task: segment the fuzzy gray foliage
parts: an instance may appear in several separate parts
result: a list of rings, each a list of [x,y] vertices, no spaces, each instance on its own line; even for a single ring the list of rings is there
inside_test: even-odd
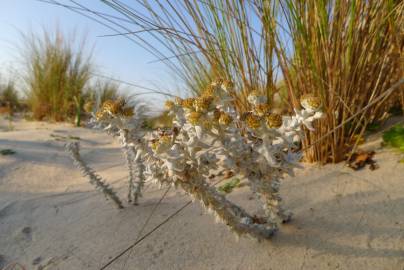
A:
[[[79,142],[72,142],[67,144],[66,145],[66,149],[68,153],[69,153],[75,164],[80,170],[84,176],[88,178],[90,183],[98,189],[103,192],[107,199],[111,199],[115,204],[119,208],[123,208],[123,205],[121,201],[114,190],[108,184],[104,182],[101,176],[97,175],[94,170],[85,163],[82,159],[80,155],[79,148]]]
[[[138,198],[142,196],[142,193],[141,193],[145,182],[144,171],[145,166],[144,165],[141,159],[137,159],[135,162],[136,166],[136,175],[137,181],[134,182],[134,186],[133,189],[134,191],[133,196],[134,204],[137,204],[138,200]]]
[[[129,184],[128,197],[128,201],[136,205],[138,204],[138,200],[141,195],[142,189],[144,185],[144,177],[143,173],[144,169],[144,166],[140,157],[136,159],[136,150],[134,146],[130,143],[130,137],[127,130],[121,128],[120,133],[121,143],[123,151],[124,151],[128,168],[128,180]]]
[[[141,192],[144,185],[144,175],[143,177],[144,166],[141,160],[135,160],[136,154],[135,148],[127,145],[122,148],[125,154],[128,170],[128,180],[129,184],[128,197],[128,201],[136,205],[138,204],[138,199],[142,196]]]

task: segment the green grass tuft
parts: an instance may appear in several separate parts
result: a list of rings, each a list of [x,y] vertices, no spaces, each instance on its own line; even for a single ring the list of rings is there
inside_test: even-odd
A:
[[[404,152],[404,125],[395,125],[387,131],[383,133],[383,141],[388,145],[392,147],[397,148],[401,151]]]
[[[83,52],[83,48],[75,46],[74,40],[65,38],[62,33],[58,31],[51,33],[44,31],[43,35],[37,35],[33,34],[24,36],[25,46],[26,50],[24,56],[27,68],[27,72],[25,78],[27,89],[26,91],[28,104],[33,114],[33,118],[37,120],[41,120],[64,121],[73,120],[77,113],[77,105],[75,101],[82,98],[91,78],[92,65],[90,56],[85,56]]]
[[[231,193],[234,189],[240,186],[240,179],[238,178],[233,178],[233,179],[223,185],[221,185],[218,189],[219,192],[227,194]]]

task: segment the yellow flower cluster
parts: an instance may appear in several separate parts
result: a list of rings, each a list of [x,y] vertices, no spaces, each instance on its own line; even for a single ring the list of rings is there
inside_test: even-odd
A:
[[[183,99],[176,97],[174,101],[169,100],[165,102],[165,108],[168,110],[173,110],[176,106],[184,109],[186,113],[185,116],[188,122],[193,125],[200,125],[210,129],[215,125],[227,125],[232,124],[233,120],[231,116],[221,111],[216,108],[216,103],[220,98],[221,94],[220,91],[230,91],[233,87],[233,83],[228,80],[218,79],[209,85],[201,94],[202,95],[196,97]]]
[[[260,104],[258,104],[254,107],[254,111],[258,116],[262,116],[261,117],[266,115],[270,113],[270,106],[268,104],[264,103]]]
[[[234,86],[232,82],[219,79],[214,82],[203,92],[198,97],[182,99],[177,97],[174,101],[166,101],[165,105],[166,109],[171,110],[176,106],[181,107],[186,110],[185,116],[188,123],[205,127],[205,128],[210,129],[215,126],[230,126],[235,120],[230,114],[223,111],[215,106],[220,97],[219,86],[223,91],[233,89]],[[264,124],[268,128],[278,128],[282,126],[282,116],[277,114],[271,113],[270,106],[265,101],[258,91],[253,91],[249,94],[259,102],[254,103],[252,111],[244,114],[240,119],[249,129],[260,129]]]
[[[218,78],[213,82],[203,91],[201,96],[206,96],[215,97],[219,90],[220,89],[224,90],[224,91],[229,93],[230,92],[234,89],[234,83],[230,80],[225,80],[221,78]]]
[[[246,125],[250,128],[253,129],[257,129],[261,127],[261,118],[258,116],[251,113],[248,113],[246,116],[245,121]]]
[[[227,126],[231,124],[233,120],[231,116],[228,114],[224,112],[220,112],[220,115],[218,120],[219,124]]]
[[[267,104],[266,97],[262,95],[256,90],[250,92],[247,98],[249,102],[252,107],[252,111],[247,113],[242,117],[248,127],[252,129],[257,129],[264,125],[268,128],[272,129],[273,128],[279,128],[283,125],[282,116],[271,112],[270,105]]]
[[[281,127],[282,123],[282,116],[278,114],[273,113],[268,115],[265,118],[267,127],[270,128],[277,128]]]
[[[319,110],[322,104],[320,98],[311,94],[305,94],[300,98],[300,102],[302,106],[306,109],[315,110],[313,111]]]
[[[117,114],[120,109],[121,105],[121,101],[108,100],[104,102],[101,107],[101,111],[107,112],[113,115]]]
[[[246,126],[251,129],[257,129],[261,127],[264,121],[265,125],[266,124],[267,128],[279,128],[281,127],[283,122],[282,120],[282,116],[278,114],[274,113],[269,113],[269,110],[266,114],[260,115],[255,114],[252,112],[248,112],[244,114],[241,118],[241,120],[245,122]]]
[[[97,120],[99,120],[109,115],[116,117],[114,116],[132,117],[134,114],[134,108],[131,106],[127,106],[126,101],[123,99],[120,99],[116,100],[108,100],[103,103],[100,109],[96,112],[96,116]]]
[[[199,112],[205,112],[209,110],[211,106],[214,99],[213,96],[200,96],[202,97],[195,98],[193,102],[193,106],[196,111]]]
[[[196,99],[192,98],[185,98],[187,99],[183,99],[181,103],[181,106],[184,108],[192,110],[193,108],[194,100]]]
[[[213,97],[216,93],[216,86],[212,84],[210,85],[202,92],[202,96],[204,96]]]
[[[202,117],[202,113],[194,111],[192,112],[190,112],[187,116],[187,118],[188,122],[192,124],[192,125],[196,125],[198,124],[201,117]]]

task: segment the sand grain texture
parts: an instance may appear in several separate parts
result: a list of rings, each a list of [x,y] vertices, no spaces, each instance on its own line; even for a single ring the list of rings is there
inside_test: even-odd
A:
[[[399,158],[397,154],[385,149],[378,149],[375,158],[381,168],[374,171],[367,169],[355,172],[341,164],[318,168],[312,165],[298,172],[296,178],[289,178],[283,181],[282,191],[286,204],[295,214],[292,223],[283,226],[272,240],[259,243],[244,237],[237,241],[231,232],[222,224],[215,224],[214,218],[205,212],[198,203],[194,203],[139,244],[127,255],[118,260],[107,269],[318,269],[404,269],[404,165],[397,162]],[[145,221],[164,192],[156,187],[148,185],[139,206],[131,206],[119,211],[90,185],[81,175],[63,149],[63,142],[55,140],[54,134],[65,136],[71,135],[81,137],[82,156],[126,198],[126,170],[122,154],[117,144],[105,134],[82,128],[73,128],[66,124],[54,124],[19,121],[14,124],[14,131],[5,131],[8,123],[3,120],[0,124],[0,148],[10,148],[16,151],[14,155],[0,156],[0,269],[10,263],[17,262],[29,269],[98,269],[112,257],[134,242]],[[142,234],[148,232],[187,202],[189,198],[179,191],[172,190],[158,207]],[[235,191],[229,197],[242,204],[252,205],[247,187]]]

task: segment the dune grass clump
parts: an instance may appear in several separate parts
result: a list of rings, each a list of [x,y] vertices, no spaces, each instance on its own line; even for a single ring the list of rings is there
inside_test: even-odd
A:
[[[81,100],[91,76],[92,69],[90,56],[85,56],[83,51],[85,43],[84,42],[76,48],[73,41],[65,38],[59,30],[51,33],[44,31],[43,35],[35,35],[33,34],[24,36],[25,48],[24,57],[27,67],[27,71],[25,75],[25,80],[27,88],[26,92],[28,104],[33,114],[33,119],[40,120],[65,121],[74,119],[83,104]]]
[[[316,133],[310,133],[302,144],[306,150],[305,157],[307,161],[340,162],[355,145],[355,138],[361,137],[368,124],[386,118],[386,106],[404,94],[397,91],[384,96],[388,88],[399,80],[403,73],[402,56],[402,22],[404,18],[404,2],[391,0],[381,1],[325,1],[319,0],[297,1],[262,1],[209,0],[201,1],[167,1],[139,1],[136,7],[117,1],[105,3],[118,12],[133,20],[140,29],[129,29],[122,27],[130,35],[157,57],[158,61],[164,61],[188,87],[189,92],[199,93],[204,89],[211,78],[233,78],[238,91],[232,93],[237,107],[245,111],[251,109],[246,97],[253,91],[265,94],[272,111],[290,111],[299,106],[300,98],[308,93],[314,93],[321,99],[326,116],[318,125]],[[279,97],[284,108],[276,108],[275,96]],[[143,37],[147,32],[155,43]],[[364,110],[367,105],[373,102],[372,106]],[[345,121],[357,113],[350,121]]]
[[[281,16],[284,20],[291,35],[292,52],[289,56],[282,52],[288,49],[286,45],[278,45],[280,51],[279,56],[281,67],[289,90],[291,100],[296,104],[300,95],[314,91],[321,98],[326,116],[325,120],[319,123],[318,132],[307,135],[304,145],[309,145],[334,129],[352,115],[362,110],[365,106],[381,97],[395,82],[399,81],[403,68],[400,58],[402,47],[402,41],[398,38],[402,32],[400,24],[404,19],[404,3],[395,1],[321,1],[312,0],[303,2],[289,1],[283,1]],[[382,119],[387,110],[391,98],[396,99],[399,95],[399,87],[396,92],[384,97],[367,110],[363,112],[326,138],[317,146],[312,147],[306,154],[306,158],[311,161],[334,162],[340,161],[351,147],[355,137],[361,136],[369,123]]]

